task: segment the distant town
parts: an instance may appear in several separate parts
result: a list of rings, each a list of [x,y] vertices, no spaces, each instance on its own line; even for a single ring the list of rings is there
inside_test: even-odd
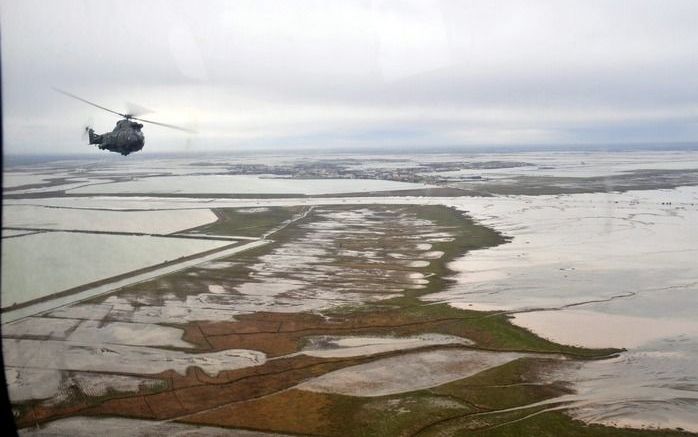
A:
[[[228,173],[236,175],[271,175],[293,179],[370,179],[429,184],[438,184],[453,182],[479,180],[483,179],[481,175],[465,174],[452,174],[464,170],[482,170],[501,169],[521,167],[530,167],[535,165],[525,162],[511,161],[451,162],[417,163],[399,160],[371,160],[372,164],[379,161],[384,165],[378,166],[363,166],[360,161],[352,159],[338,160],[319,160],[286,164],[269,165],[263,164],[233,164],[228,167]],[[206,166],[213,164],[201,162],[192,164]]]

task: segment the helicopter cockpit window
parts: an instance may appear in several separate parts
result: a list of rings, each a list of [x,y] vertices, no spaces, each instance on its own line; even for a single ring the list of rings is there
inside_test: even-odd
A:
[[[22,436],[445,436],[682,436],[698,434],[698,13],[698,1],[683,0],[597,1],[317,0],[158,1],[2,0],[0,6],[3,158],[0,323],[2,347],[2,424],[13,424]]]

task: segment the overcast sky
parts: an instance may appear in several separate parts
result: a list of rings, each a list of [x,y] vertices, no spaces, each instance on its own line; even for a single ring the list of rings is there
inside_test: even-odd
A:
[[[468,1],[127,1],[55,1],[1,0],[2,86],[5,153],[68,153],[93,151],[79,136],[89,118],[98,132],[111,130],[118,118],[52,91],[54,85],[121,112],[129,101],[156,111],[144,118],[196,128],[199,134],[191,135],[154,126],[144,128],[147,151],[232,150],[256,148],[363,147],[389,146],[426,149],[432,146],[678,142],[698,140],[698,0]]]

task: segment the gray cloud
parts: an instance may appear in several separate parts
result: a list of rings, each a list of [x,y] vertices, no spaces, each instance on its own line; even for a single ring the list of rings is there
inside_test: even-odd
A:
[[[75,152],[91,150],[80,142],[80,127],[91,116],[98,130],[112,129],[115,118],[51,91],[55,85],[118,110],[129,100],[158,111],[150,118],[197,127],[201,133],[193,137],[151,126],[146,128],[146,150],[159,151],[313,146],[414,146],[486,144],[645,142],[698,140],[698,4],[693,1],[433,1],[282,2],[274,1],[51,1],[2,0],[3,93],[6,152]]]

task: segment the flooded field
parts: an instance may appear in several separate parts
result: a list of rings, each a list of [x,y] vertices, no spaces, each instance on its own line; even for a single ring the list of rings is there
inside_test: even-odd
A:
[[[444,207],[366,205],[362,206],[318,206],[299,212],[295,219],[272,235],[273,243],[228,258],[224,257],[120,289],[112,293],[4,325],[3,348],[11,394],[19,423],[43,422],[78,413],[111,415],[115,412],[134,418],[178,418],[184,422],[222,425],[231,397],[220,395],[221,384],[240,387],[227,393],[253,408],[256,397],[244,394],[268,386],[267,395],[273,398],[291,389],[300,396],[323,396],[333,403],[346,394],[367,400],[386,395],[407,396],[472,376],[525,357],[558,361],[567,353],[603,357],[614,350],[569,349],[532,338],[519,339],[521,333],[501,318],[491,320],[506,334],[500,339],[487,338],[476,323],[459,323],[472,315],[440,305],[423,307],[415,297],[440,287],[446,262],[466,248],[503,242],[499,234],[466,221],[457,211]],[[133,414],[121,410],[124,398],[131,399]],[[264,375],[272,369],[286,369],[272,380]],[[167,401],[194,395],[184,406]],[[256,381],[238,380],[240,374],[258,375]],[[155,416],[149,416],[155,402],[164,402]],[[324,425],[310,419],[305,430]],[[295,431],[289,424],[270,431]],[[237,222],[225,219],[232,232]],[[478,351],[479,347],[501,349],[497,351]],[[261,411],[246,418],[263,418]],[[32,385],[34,380],[44,381],[39,388]],[[249,213],[269,213],[264,208]],[[209,230],[222,233],[225,226]],[[507,350],[530,350],[530,354]],[[347,381],[356,381],[343,389]]]
[[[45,232],[22,236],[3,241],[2,268],[3,298],[3,308],[41,298],[89,283],[163,263],[167,261],[229,245],[230,241],[197,240],[146,236],[116,235],[64,232]],[[50,269],[36,267],[51,265]]]
[[[163,435],[171,432],[248,435],[346,435],[348,428],[356,435],[452,435],[473,429],[486,436],[505,430],[522,435],[553,433],[558,425],[584,435],[637,435],[631,428],[664,428],[667,435],[698,431],[698,386],[695,311],[698,192],[694,185],[668,189],[645,189],[649,180],[636,171],[681,172],[692,165],[691,154],[506,155],[476,158],[452,175],[486,177],[494,184],[516,184],[520,177],[554,178],[551,188],[574,173],[576,188],[588,178],[584,192],[540,195],[428,197],[409,190],[403,195],[289,198],[282,194],[305,192],[309,181],[284,178],[285,189],[256,199],[211,197],[205,181],[235,167],[224,159],[203,167],[171,159],[96,170],[38,169],[13,172],[3,220],[3,352],[15,419],[26,435],[84,434],[125,426],[129,435]],[[383,157],[372,164],[347,160],[342,166],[353,171],[429,169],[428,174],[453,172],[443,167],[449,156]],[[176,185],[149,192],[116,187],[157,182],[177,175],[201,179],[202,187],[183,192]],[[642,190],[595,192],[598,177],[622,177]],[[361,192],[364,181],[339,180],[352,191],[337,191],[332,180],[322,193]],[[42,301],[16,310],[5,308],[15,295]],[[8,264],[25,285],[4,280]],[[40,274],[20,274],[37,265],[52,265]],[[87,184],[83,188],[54,191],[75,183]],[[293,160],[278,159],[273,165],[291,165]],[[233,195],[245,191],[224,183]],[[66,248],[75,248],[77,255],[65,257]],[[53,294],[74,287],[75,293]]]
[[[169,234],[201,226],[216,221],[216,216],[210,210],[202,209],[196,209],[188,211],[162,210],[150,211],[114,211],[91,209],[52,208],[43,206],[24,205],[8,206],[4,207],[3,226],[9,228],[30,229],[34,231],[55,230],[73,230],[107,232],[139,233],[154,234]]]
[[[321,179],[296,180],[290,185],[286,179],[271,177],[264,178],[244,175],[219,175],[193,176],[161,177],[151,177],[134,181],[92,185],[71,189],[70,193],[79,194],[137,193],[175,193],[188,194],[209,193],[224,194],[228,193],[243,194],[300,194],[307,195],[330,194],[377,191],[405,190],[425,187],[422,185],[390,181],[372,180]]]

